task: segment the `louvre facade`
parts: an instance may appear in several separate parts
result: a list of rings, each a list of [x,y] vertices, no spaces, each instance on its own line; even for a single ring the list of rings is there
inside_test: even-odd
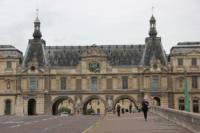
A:
[[[9,45],[0,45],[0,115],[10,115],[59,114],[61,107],[69,108],[71,113],[76,114],[86,114],[90,108],[96,113],[103,114],[114,111],[117,104],[120,104],[123,109],[128,109],[130,104],[137,109],[141,107],[141,101],[145,98],[153,105],[155,105],[183,110],[185,109],[184,83],[187,83],[189,91],[190,111],[199,113],[200,97],[200,42],[182,42],[172,47],[170,53],[166,54],[162,46],[161,37],[157,37],[156,20],[153,15],[150,19],[150,26],[149,35],[145,40],[145,44],[115,45],[98,45],[94,44],[87,46],[47,46],[45,40],[43,40],[38,17],[34,20],[34,27],[33,38],[28,41],[27,49],[24,54],[13,46]]]

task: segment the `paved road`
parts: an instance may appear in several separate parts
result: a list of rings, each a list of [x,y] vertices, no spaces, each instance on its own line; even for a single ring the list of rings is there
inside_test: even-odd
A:
[[[133,115],[132,113],[131,115],[129,114],[122,115],[121,117],[117,117],[116,115],[110,114],[105,117],[97,122],[87,130],[86,129],[85,133],[192,133],[186,129],[179,126],[171,122],[157,116],[153,114],[149,114],[149,118],[147,122],[145,121],[144,120],[142,113],[136,113]]]
[[[0,133],[80,133],[86,129],[98,120],[102,118],[101,116],[85,116],[81,115],[79,116],[20,116],[22,117],[16,116],[1,116],[0,119]]]

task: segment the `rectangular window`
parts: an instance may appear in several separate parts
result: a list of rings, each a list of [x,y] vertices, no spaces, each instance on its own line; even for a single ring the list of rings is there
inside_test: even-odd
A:
[[[192,88],[197,89],[198,87],[198,82],[197,84],[198,80],[197,76],[192,76]]]
[[[123,76],[122,79],[122,89],[128,89],[128,76]]]
[[[113,88],[112,85],[112,78],[108,79],[107,78],[107,83],[106,86],[107,84],[107,89],[112,89]]]
[[[182,58],[178,58],[177,62],[178,64],[178,66],[182,66],[183,64],[183,59]]]
[[[179,82],[179,88],[183,88],[183,79],[180,79]]]
[[[37,88],[37,79],[35,77],[31,77],[29,80],[29,86],[31,91],[35,91]]]
[[[159,76],[157,75],[156,75],[152,76],[152,78],[151,87],[153,91],[157,91],[159,88]]]
[[[66,88],[66,78],[65,77],[61,77],[60,82],[60,86],[61,90],[65,90]]]
[[[95,91],[96,89],[97,91],[97,78],[96,77],[92,77],[91,80],[91,89]]]
[[[192,58],[192,66],[196,66],[197,64],[197,59],[196,58]]]
[[[12,67],[12,62],[11,61],[7,61],[6,63],[6,67],[7,69],[11,69]]]
[[[77,90],[81,90],[82,82],[82,80],[80,79],[76,79],[76,88]]]

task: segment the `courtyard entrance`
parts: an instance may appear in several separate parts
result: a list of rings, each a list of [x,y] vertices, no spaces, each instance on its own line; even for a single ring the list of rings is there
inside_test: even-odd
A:
[[[62,98],[58,98],[53,104],[52,109],[52,114],[55,115],[63,113],[72,114],[74,113],[74,105],[72,100],[67,97],[60,97]]]
[[[5,115],[10,115],[11,113],[11,99],[10,101],[9,99],[5,101],[5,112],[4,110]]]
[[[36,100],[34,99],[29,99],[28,104],[28,115],[36,115]]]
[[[123,113],[130,112],[130,111],[133,112],[133,111],[136,112],[138,108],[136,104],[134,99],[130,97],[119,97],[115,102],[114,107],[115,111],[116,111],[118,104],[121,108],[120,112],[123,114]]]
[[[103,100],[99,98],[92,98],[90,99],[89,99],[84,103],[83,108],[83,114],[87,115],[96,114],[105,114],[106,110],[105,109],[105,104]]]

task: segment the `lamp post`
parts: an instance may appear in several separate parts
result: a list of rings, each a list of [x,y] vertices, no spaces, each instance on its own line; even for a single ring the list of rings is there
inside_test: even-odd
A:
[[[189,99],[189,95],[188,84],[187,77],[186,68],[184,71],[184,96],[185,100],[184,98],[185,111],[190,112],[190,106]]]

